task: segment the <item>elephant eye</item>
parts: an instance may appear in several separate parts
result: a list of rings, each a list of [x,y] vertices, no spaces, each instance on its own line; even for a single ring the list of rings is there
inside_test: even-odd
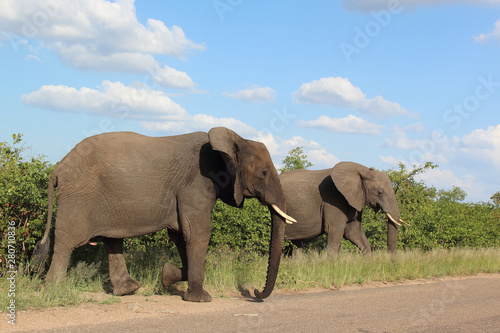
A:
[[[267,178],[268,174],[268,170],[263,170],[262,174],[264,178]]]

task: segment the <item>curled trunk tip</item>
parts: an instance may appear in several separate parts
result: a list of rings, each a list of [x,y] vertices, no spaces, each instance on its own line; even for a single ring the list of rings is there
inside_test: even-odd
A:
[[[270,248],[267,274],[265,288],[261,291],[255,288],[254,293],[256,298],[262,299],[267,298],[272,292],[274,288],[276,280],[280,262],[282,249],[284,241],[285,229],[285,222],[289,217],[280,209],[275,205],[270,205],[273,209],[272,216],[272,226]]]
[[[271,287],[269,291],[269,288],[264,288],[264,290],[262,292],[257,289],[254,289],[254,293],[256,298],[262,299],[267,298],[272,292],[273,287],[272,289]]]

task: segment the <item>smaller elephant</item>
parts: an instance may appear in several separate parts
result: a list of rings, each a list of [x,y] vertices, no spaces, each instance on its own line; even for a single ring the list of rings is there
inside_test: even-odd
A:
[[[327,252],[337,254],[343,236],[357,246],[365,254],[371,253],[371,247],[362,227],[362,210],[365,205],[377,210],[381,209],[388,217],[388,250],[395,253],[397,242],[398,228],[402,223],[407,224],[400,219],[399,209],[391,181],[386,173],[352,162],[340,162],[331,169],[319,170],[293,170],[282,173],[279,177],[284,191],[288,213],[301,222],[286,227],[286,238],[291,241],[300,249],[303,241],[327,233]]]

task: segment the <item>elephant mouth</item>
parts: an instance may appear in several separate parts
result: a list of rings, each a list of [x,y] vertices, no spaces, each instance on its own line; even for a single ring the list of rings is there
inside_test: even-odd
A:
[[[286,223],[289,224],[297,223],[297,221],[292,217],[283,212],[276,204],[271,204],[271,206],[277,214],[284,218]]]

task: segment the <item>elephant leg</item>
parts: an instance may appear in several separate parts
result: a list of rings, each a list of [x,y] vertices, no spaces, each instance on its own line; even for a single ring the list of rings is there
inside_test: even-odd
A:
[[[371,246],[363,230],[361,222],[357,220],[347,223],[344,234],[344,237],[350,241],[355,245],[361,250],[363,255],[371,253]]]
[[[210,302],[212,298],[209,293],[203,289],[203,285],[205,274],[205,263],[210,235],[210,231],[206,232],[201,232],[194,236],[193,234],[191,241],[186,242],[186,251],[188,266],[187,274],[188,276],[188,289],[184,295],[183,299],[187,301],[200,302]]]
[[[67,270],[72,252],[77,247],[79,242],[75,239],[62,228],[57,228],[57,221],[56,223],[55,238],[54,251],[50,267],[46,277],[46,281],[51,282],[56,282],[66,276]]]
[[[340,228],[330,228],[327,232],[327,241],[326,250],[329,255],[337,255],[339,250],[343,235],[342,231],[338,230]]]
[[[210,302],[212,298],[203,288],[204,275],[205,269],[205,260],[210,234],[210,232],[204,233],[193,234],[190,241],[186,242],[183,234],[168,229],[169,236],[175,243],[182,261],[183,266],[181,269],[176,267],[170,263],[165,263],[162,274],[162,283],[164,288],[168,288],[171,284],[180,281],[188,281],[188,289],[182,298],[187,301],[200,302]]]
[[[182,194],[178,196],[178,208],[179,224],[181,227],[183,241],[185,245],[185,258],[183,259],[184,254],[182,250],[184,246],[178,246],[181,257],[183,261],[183,267],[181,271],[181,279],[186,277],[187,272],[188,288],[183,297],[184,301],[201,302],[210,302],[213,298],[203,289],[203,285],[205,274],[205,263],[211,229],[211,212],[215,204],[215,198],[209,201],[204,193],[187,190]],[[177,245],[181,242],[177,236]],[[193,184],[196,189],[199,184]]]
[[[173,241],[177,248],[182,262],[182,268],[180,269],[176,267],[170,263],[165,263],[162,273],[162,283],[164,288],[166,289],[172,284],[176,282],[188,280],[187,270],[188,266],[187,264],[186,245],[182,233],[179,233],[172,230],[168,229],[169,238]]]
[[[49,270],[47,274],[46,281],[49,282],[56,282],[64,278],[66,274],[69,261],[73,248],[69,248],[56,243],[54,246],[54,252]]]
[[[123,239],[116,239],[107,238],[103,242],[108,255],[109,265],[109,274],[113,289],[114,294],[119,296],[131,294],[135,291],[140,288],[141,284],[137,281],[133,280],[130,276],[127,269],[123,255]]]

